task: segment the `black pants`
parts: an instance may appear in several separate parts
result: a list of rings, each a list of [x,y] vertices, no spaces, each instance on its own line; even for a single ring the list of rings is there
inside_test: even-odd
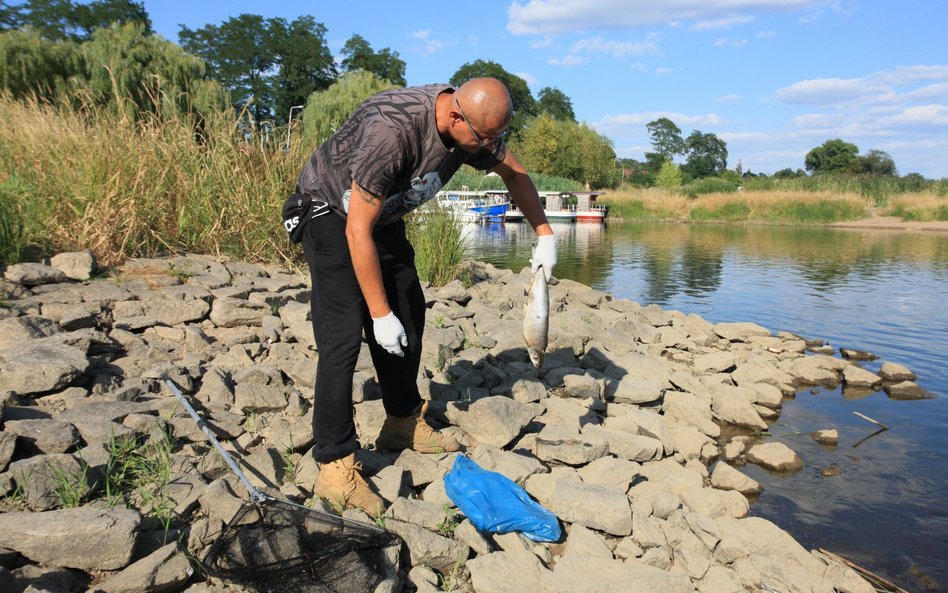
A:
[[[330,462],[354,452],[359,447],[353,418],[352,381],[364,331],[382,393],[385,413],[397,417],[408,417],[417,411],[421,403],[416,381],[419,368],[425,309],[424,297],[414,264],[414,250],[406,238],[404,223],[400,221],[375,230],[374,238],[389,306],[405,327],[408,343],[404,358],[386,352],[375,340],[372,320],[354,272],[345,232],[346,220],[333,213],[310,220],[304,229],[302,241],[312,280],[311,314],[318,354],[313,425],[315,440],[315,460],[321,463]]]

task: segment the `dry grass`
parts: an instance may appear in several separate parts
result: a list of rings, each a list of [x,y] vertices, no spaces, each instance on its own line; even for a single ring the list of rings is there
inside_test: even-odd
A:
[[[80,112],[67,107],[16,101],[0,96],[0,107],[6,115],[6,125],[0,128],[0,185],[20,187],[19,211],[26,224],[25,240],[48,252],[90,248],[106,264],[131,256],[146,255],[177,249],[229,255],[259,261],[275,261],[288,256],[286,236],[279,221],[280,208],[305,158],[303,148],[296,146],[286,154],[274,147],[245,143],[238,136],[233,113],[213,114],[200,129],[194,117],[184,114],[159,119],[151,116],[135,122],[108,111]]]
[[[779,223],[821,223],[855,219],[865,216],[866,199],[858,194],[818,193],[798,191],[765,191],[706,194],[692,200],[676,192],[653,190],[622,190],[606,194],[601,201],[610,206],[610,215],[633,220],[747,221],[755,221]]]
[[[893,198],[891,202],[890,215],[901,217],[905,220],[922,221],[941,221],[948,220],[948,196],[940,196],[932,194],[903,194]]]

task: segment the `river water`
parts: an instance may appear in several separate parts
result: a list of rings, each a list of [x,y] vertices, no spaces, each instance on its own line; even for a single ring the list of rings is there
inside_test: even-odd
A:
[[[883,392],[855,394],[837,390],[804,390],[783,404],[780,419],[770,429],[771,435],[796,451],[806,466],[793,474],[775,474],[750,464],[740,469],[763,485],[762,493],[752,501],[751,514],[768,518],[794,535],[807,549],[825,548],[866,567],[912,591],[948,590],[948,345],[948,233],[934,233],[830,228],[642,223],[554,224],[559,246],[555,276],[578,281],[618,297],[698,315],[711,322],[753,321],[771,330],[827,340],[833,346],[869,351],[881,357],[863,366],[876,372],[885,360],[906,365],[918,375],[917,383],[936,395],[932,400],[894,401]],[[465,226],[469,257],[518,271],[527,265],[535,235],[526,223],[501,224]],[[839,445],[831,447],[816,444],[808,434],[824,427],[839,429]],[[875,435],[877,427],[852,414],[859,411],[891,428]],[[838,477],[821,477],[820,470],[834,464],[841,470]]]

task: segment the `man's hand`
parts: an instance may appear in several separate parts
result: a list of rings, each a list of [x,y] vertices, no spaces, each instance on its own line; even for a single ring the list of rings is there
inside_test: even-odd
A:
[[[408,343],[404,327],[394,312],[389,312],[389,314],[380,318],[373,318],[373,329],[377,343],[390,353],[401,357],[404,356],[403,347],[407,347]]]
[[[530,260],[531,266],[531,270],[534,274],[542,265],[547,281],[551,279],[553,268],[557,261],[556,242],[556,238],[554,234],[538,236],[537,243],[534,249],[532,258]]]

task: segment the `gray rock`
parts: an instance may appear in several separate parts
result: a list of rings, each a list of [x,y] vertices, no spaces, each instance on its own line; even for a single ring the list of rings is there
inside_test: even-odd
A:
[[[454,514],[441,505],[430,502],[400,497],[394,500],[391,506],[384,513],[385,520],[392,519],[425,528],[433,532],[439,532],[443,535],[450,536],[448,529],[453,530],[454,526],[452,522]]]
[[[70,252],[57,254],[50,259],[50,265],[64,272],[65,276],[71,279],[80,281],[89,280],[97,268],[96,258],[90,250],[85,250],[78,252]]]
[[[606,456],[595,460],[578,470],[579,475],[585,483],[611,487],[623,493],[627,492],[630,484],[640,472],[641,466],[635,462],[610,456]]]
[[[95,590],[104,593],[164,593],[179,590],[193,574],[193,570],[185,553],[179,549],[177,543],[170,543],[130,565],[119,573],[96,585]]]
[[[412,487],[422,487],[442,477],[443,473],[434,459],[430,456],[419,453],[409,449],[404,449],[394,463],[395,467],[400,467],[408,472],[410,482]]]
[[[7,266],[4,273],[4,277],[9,281],[21,284],[25,286],[33,286],[65,282],[68,278],[61,270],[44,264],[34,263],[20,263]]]
[[[752,336],[771,336],[771,331],[755,323],[747,322],[730,322],[728,323],[718,323],[713,326],[713,331],[720,337],[733,342],[741,342],[746,341]]]
[[[693,394],[675,391],[666,392],[662,408],[667,418],[692,427],[709,436],[715,438],[720,435],[720,427],[714,423],[711,404],[713,398],[706,400]]]
[[[776,442],[753,445],[748,451],[746,455],[748,461],[755,463],[772,470],[782,472],[795,471],[803,467],[802,460],[788,447],[782,443]]]
[[[553,425],[548,425],[542,429],[540,433],[536,435],[534,453],[540,460],[550,462],[554,461],[577,466],[586,464],[603,456],[608,453],[608,443],[603,436],[592,434],[580,434],[565,428]]]
[[[812,438],[818,443],[826,445],[837,445],[839,440],[838,430],[834,429],[827,429],[823,430],[819,430],[811,433]]]
[[[481,444],[474,448],[470,453],[471,459],[487,470],[499,473],[519,484],[523,485],[528,477],[537,473],[545,473],[549,471],[539,460],[523,452],[508,452],[493,446]]]
[[[449,404],[447,413],[449,418],[468,434],[480,442],[498,447],[504,447],[520,434],[521,430],[535,417],[537,412],[533,407],[502,396],[490,396],[475,401],[464,411],[455,404]]]
[[[307,346],[315,350],[315,341],[310,314],[310,305],[298,302],[289,302],[280,308],[278,314],[285,328],[298,342]]]
[[[658,568],[635,563],[624,563],[620,561],[594,558],[580,558],[571,556],[556,564],[551,574],[541,573],[541,590],[545,593],[574,593],[579,591],[601,593],[654,593],[660,591],[664,593],[694,593],[694,588],[686,574],[674,574]]]
[[[752,395],[745,389],[725,384],[718,384],[711,387],[713,400],[712,409],[721,420],[729,423],[754,429],[766,429],[767,425],[753,407],[752,402]]]
[[[902,400],[934,399],[935,395],[911,381],[903,381],[898,383],[887,385],[883,388],[891,399]]]
[[[848,365],[843,372],[843,380],[847,387],[858,388],[874,389],[881,385],[882,380],[878,375],[854,365]]]
[[[5,471],[14,453],[17,438],[16,435],[6,431],[0,431],[0,472]]]
[[[623,494],[610,487],[567,480],[557,480],[553,487],[549,508],[559,519],[572,523],[577,523],[584,526],[618,536],[629,536],[632,532],[632,514],[628,498]]]
[[[44,512],[17,512],[0,514],[0,546],[15,550],[34,561],[51,566],[67,567],[90,571],[95,570],[117,570],[127,566],[132,557],[141,516],[134,510],[122,508],[96,508],[88,506]],[[83,542],[78,547],[75,542]]]
[[[726,351],[718,351],[696,356],[693,362],[693,368],[696,372],[704,374],[711,373],[727,372],[737,365],[737,358],[732,352]]]
[[[879,374],[882,379],[887,382],[892,382],[915,381],[916,377],[915,373],[908,368],[899,364],[886,361],[882,365]]]
[[[63,331],[52,318],[36,315],[24,315],[0,320],[0,351],[10,348],[21,348],[26,341],[50,336]]]
[[[269,305],[231,298],[216,298],[211,309],[209,319],[218,327],[260,326],[264,316],[271,314],[271,309]]]
[[[716,464],[711,476],[711,483],[714,487],[725,490],[735,490],[746,495],[759,493],[761,489],[760,484],[725,462],[720,462]]]
[[[470,571],[473,588],[478,593],[534,593],[541,590],[541,573],[548,572],[533,553],[517,548],[481,555],[467,562],[466,566]]]
[[[281,385],[263,385],[251,383],[237,383],[234,394],[234,407],[246,413],[255,413],[275,411],[282,411],[287,405],[287,397],[286,388]]]
[[[0,354],[0,361],[3,365],[3,371],[0,375],[0,392],[10,391],[25,395],[38,394],[60,389],[68,385],[86,371],[90,364],[84,351],[64,344],[48,343],[28,343],[23,348]]]
[[[602,390],[600,383],[590,376],[586,375],[575,375],[571,374],[564,376],[564,386],[567,392],[573,397],[585,399],[586,398],[601,398]]]
[[[35,419],[33,420],[12,420],[5,423],[4,430],[18,436],[22,442],[29,445],[42,453],[64,453],[76,446],[79,440],[79,433],[74,425],[69,423],[51,419]]]
[[[647,461],[662,457],[663,446],[661,441],[647,436],[618,431],[609,430],[593,424],[589,424],[583,427],[583,434],[603,439],[607,442],[609,453],[630,461]]]
[[[63,412],[58,419],[65,422],[77,423],[89,423],[110,421],[115,422],[120,422],[127,416],[134,414],[145,414],[156,411],[161,408],[156,403],[150,402],[122,401],[98,401],[84,403],[75,406]]]
[[[34,456],[23,460],[12,462],[9,467],[11,475],[25,497],[27,505],[30,509],[44,511],[63,505],[63,497],[75,497],[87,493],[91,485],[92,476],[89,476],[75,456],[68,454],[51,454]]]
[[[385,524],[387,530],[395,533],[402,538],[408,550],[410,561],[413,566],[426,565],[445,574],[449,573],[458,561],[465,562],[470,554],[470,548],[460,542],[451,539],[434,533],[422,527],[394,520],[387,520]]]
[[[660,382],[636,377],[629,376],[623,378],[611,386],[607,391],[607,395],[611,395],[612,399],[617,403],[638,404],[645,404],[653,402],[661,398],[663,391],[663,386]]]

